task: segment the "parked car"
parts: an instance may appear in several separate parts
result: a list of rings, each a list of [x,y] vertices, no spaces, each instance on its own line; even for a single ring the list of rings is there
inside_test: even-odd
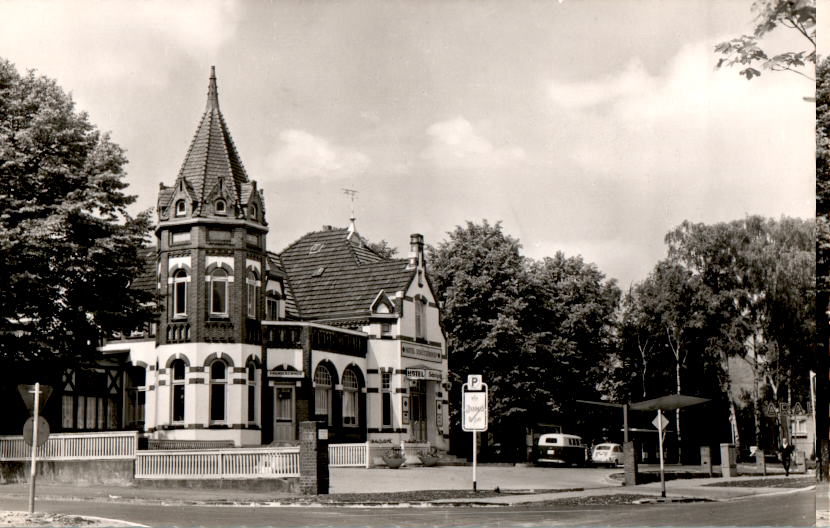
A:
[[[555,433],[556,434],[542,434],[539,438],[538,442],[536,446],[535,461],[537,465],[546,464],[551,464],[574,465],[581,466],[585,465],[587,456],[587,450],[580,437],[575,435]]]
[[[624,459],[622,445],[615,443],[601,443],[594,446],[591,456],[593,464],[607,464],[613,466],[618,466],[622,464]]]

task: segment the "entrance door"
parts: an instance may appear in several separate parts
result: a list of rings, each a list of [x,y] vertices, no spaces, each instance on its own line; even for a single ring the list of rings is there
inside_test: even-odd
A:
[[[425,382],[420,380],[413,383],[410,388],[410,399],[411,397],[410,408],[411,418],[410,425],[413,439],[418,442],[427,442],[427,420],[426,397]]]
[[[295,416],[295,387],[288,385],[283,386],[277,385],[275,388],[275,412],[274,441],[279,442],[294,442],[298,439],[296,437]]]

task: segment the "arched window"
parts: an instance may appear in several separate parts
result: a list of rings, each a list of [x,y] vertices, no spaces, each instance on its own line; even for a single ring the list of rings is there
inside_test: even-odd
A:
[[[224,200],[220,199],[215,202],[215,212],[218,214],[226,214],[226,203]]]
[[[343,395],[342,406],[343,404],[343,425],[353,427],[358,426],[358,399],[359,389],[358,378],[353,370],[349,369],[344,371],[342,379]]]
[[[187,271],[180,269],[173,274],[173,313],[174,317],[182,317],[187,315],[187,290],[188,280]]]
[[[253,270],[248,270],[246,279],[247,297],[247,316],[250,318],[257,318],[257,308],[259,293],[259,288],[257,276]]]
[[[319,365],[315,371],[314,376],[315,408],[315,414],[321,416],[326,415],[328,425],[332,425],[332,379],[329,371],[324,365]]]
[[[210,299],[210,314],[216,316],[227,316],[228,312],[228,275],[226,271],[220,268],[216,268],[211,274],[210,279],[210,288],[211,292]]]
[[[172,374],[171,387],[172,385],[171,404],[171,408],[172,422],[183,422],[185,418],[185,364],[183,360],[178,359],[173,361],[170,367]]]
[[[247,420],[250,424],[254,424],[256,421],[256,365],[252,362],[247,363]]]
[[[227,373],[227,366],[223,360],[217,360],[210,364],[210,422],[224,422],[226,419],[226,395]]]
[[[175,205],[175,216],[177,217],[184,216],[186,213],[186,204],[184,200],[178,200]]]
[[[251,204],[249,209],[250,213],[250,218],[254,220],[258,220],[258,209],[256,205],[257,204]]]

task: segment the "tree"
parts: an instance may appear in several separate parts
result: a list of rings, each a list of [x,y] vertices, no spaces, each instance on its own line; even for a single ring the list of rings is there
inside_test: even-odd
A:
[[[721,358],[721,382],[729,400],[731,420],[736,440],[739,444],[738,419],[728,365],[729,357],[751,357],[757,373],[771,389],[776,400],[781,389],[786,390],[788,401],[798,394],[803,399],[808,387],[806,380],[811,363],[808,359],[815,324],[811,314],[814,305],[815,263],[812,249],[814,242],[810,223],[796,219],[767,220],[756,216],[737,221],[708,225],[685,222],[667,236],[670,258],[698,278],[702,289],[702,332],[706,340],[705,347],[709,353]]]
[[[448,239],[429,249],[430,276],[439,296],[443,296],[442,325],[446,333],[449,358],[452,401],[460,401],[461,386],[472,373],[484,374],[490,390],[490,416],[494,430],[505,430],[527,421],[532,403],[548,397],[528,380],[539,377],[545,366],[533,361],[533,337],[523,329],[527,304],[528,281],[519,241],[505,234],[500,223],[492,225],[485,220],[480,225],[468,221],[465,227],[458,226],[448,234]],[[460,423],[458,411],[453,408],[453,423]]]
[[[671,354],[674,365],[674,389],[677,394],[682,393],[683,385],[681,375],[692,349],[692,343],[703,324],[699,283],[690,271],[675,263],[668,261],[660,261],[647,279],[637,286],[640,309],[650,320],[651,334],[648,339],[662,350]],[[675,414],[677,437],[678,461],[681,457],[682,433],[680,408]]]
[[[369,249],[380,256],[386,259],[390,259],[394,257],[398,252],[397,248],[391,246],[385,239],[382,239],[378,242],[373,242],[364,240],[364,242]]]
[[[569,426],[577,424],[580,413],[573,404],[576,398],[596,399],[599,393],[596,386],[604,379],[602,368],[613,347],[614,317],[620,292],[613,281],[607,281],[595,265],[586,263],[579,257],[566,257],[562,252],[538,262],[521,257],[519,241],[504,233],[500,224],[491,225],[485,221],[481,224],[469,223],[448,233],[449,239],[430,249],[430,270],[433,283],[444,300],[442,323],[447,336],[453,398],[460,399],[460,387],[469,373],[483,373],[491,391],[491,430],[508,453],[517,458],[524,449],[525,431],[536,424],[553,421]]]
[[[134,278],[141,272],[145,262],[139,253],[146,241],[150,226],[149,212],[131,218],[126,209],[135,199],[125,194],[124,167],[127,161],[122,150],[92,124],[85,113],[76,111],[72,100],[54,81],[31,71],[21,76],[9,61],[0,60],[0,262],[0,356],[1,362],[81,360],[93,358],[100,338],[110,331],[128,331],[139,327],[153,312],[150,295],[130,287]]]
[[[537,360],[543,360],[547,371],[539,382],[550,396],[544,407],[535,409],[536,413],[564,423],[580,421],[574,418],[584,415],[584,408],[576,408],[575,399],[596,400],[600,394],[598,388],[606,377],[605,369],[615,347],[616,325],[616,311],[619,304],[620,292],[614,280],[606,280],[604,275],[594,264],[584,262],[581,256],[567,257],[561,252],[530,264],[531,287],[535,290],[527,327],[535,331]]]
[[[815,0],[757,0],[753,3],[752,10],[755,15],[756,24],[752,35],[744,35],[715,45],[715,51],[724,56],[717,62],[717,67],[739,65],[746,67],[738,73],[749,79],[761,75],[761,71],[752,66],[759,63],[763,68],[773,71],[789,71],[813,80],[812,76],[799,70],[809,63],[816,64],[816,13]],[[789,51],[772,55],[761,47],[760,41],[771,32],[780,27],[794,30],[808,42],[806,49],[798,51]]]
[[[828,384],[828,350],[830,350],[830,325],[828,321],[828,311],[830,307],[830,59],[825,58],[817,66],[816,101],[816,210],[817,231],[816,235],[817,281],[817,290],[815,312],[815,320],[822,323],[818,325],[815,356],[817,365],[816,390],[819,394],[827,395],[830,390]],[[817,479],[830,480],[830,443],[828,439],[828,419],[826,413],[815,412],[817,438],[821,439],[817,448]]]

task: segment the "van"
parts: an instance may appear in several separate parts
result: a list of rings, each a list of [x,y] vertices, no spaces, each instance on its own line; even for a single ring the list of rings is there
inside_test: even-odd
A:
[[[536,448],[535,459],[536,465],[549,464],[572,465],[583,466],[586,462],[586,448],[582,441],[581,437],[574,435],[558,433],[544,434],[540,436]]]

